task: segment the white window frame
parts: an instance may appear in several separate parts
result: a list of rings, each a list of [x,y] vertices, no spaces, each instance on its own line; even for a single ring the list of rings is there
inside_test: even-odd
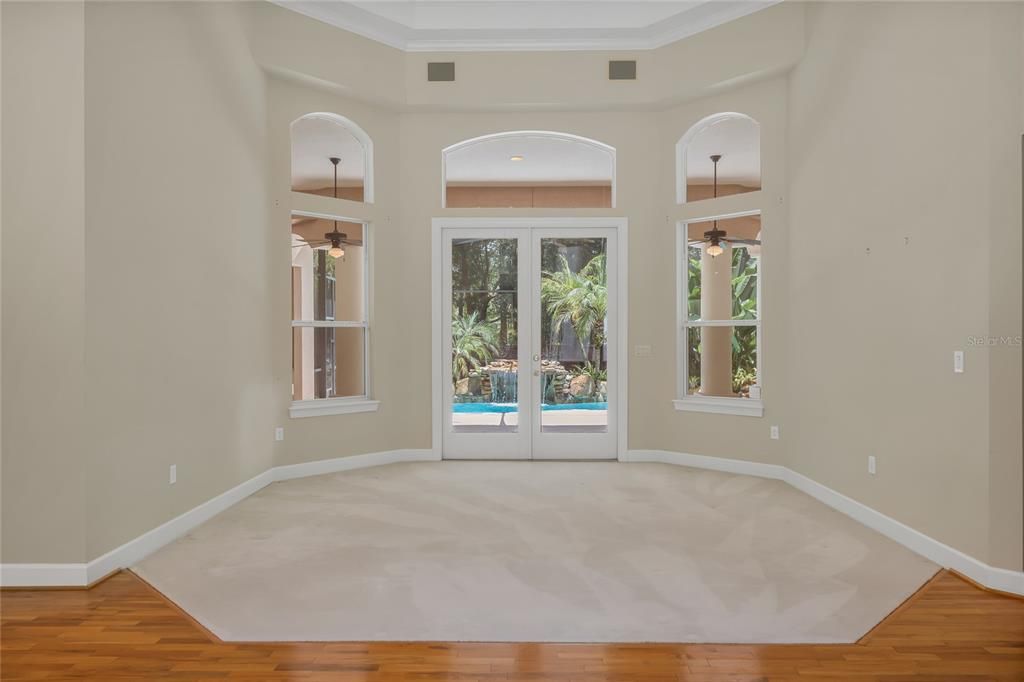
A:
[[[760,216],[764,232],[763,212],[759,209],[741,212],[702,216],[679,221],[677,227],[676,269],[677,273],[677,397],[673,402],[675,410],[684,411],[763,417],[764,399],[688,395],[689,371],[687,334],[691,328],[722,326],[737,327],[755,327],[757,338],[756,357],[757,385],[763,389],[762,359],[763,355],[763,308],[762,285],[764,273],[763,249],[758,257],[757,270],[757,316],[755,320],[689,320],[688,303],[689,280],[688,253],[689,245],[688,230],[689,224],[751,216]]]
[[[363,153],[363,201],[358,203],[374,204],[374,156],[372,139],[365,130],[349,118],[330,112],[312,112],[299,117],[290,124],[289,133],[293,135],[294,126],[301,121],[312,119],[325,120],[339,126],[355,137],[362,147]]]
[[[441,208],[447,208],[447,192],[448,182],[447,171],[449,154],[479,144],[504,139],[527,138],[539,138],[552,140],[576,142],[596,149],[608,155],[611,168],[611,204],[610,208],[614,209],[616,205],[617,175],[617,161],[616,148],[612,146],[594,139],[564,132],[537,130],[512,130],[488,134],[460,141],[443,149],[441,155]]]
[[[362,224],[363,238],[362,256],[363,260],[363,320],[291,320],[291,328],[363,328],[363,381],[364,391],[363,395],[305,400],[292,400],[289,412],[291,418],[297,418],[378,411],[380,401],[371,399],[372,394],[370,370],[370,354],[371,340],[370,325],[372,294],[371,290],[372,244],[372,221],[341,215],[329,214],[298,210],[291,210],[290,215],[334,221]]]

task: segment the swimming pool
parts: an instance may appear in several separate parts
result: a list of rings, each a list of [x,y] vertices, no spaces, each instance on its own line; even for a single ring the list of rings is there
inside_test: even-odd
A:
[[[518,403],[497,403],[481,402],[479,403],[455,403],[452,407],[453,413],[518,413]],[[608,402],[588,402],[586,403],[548,404],[542,404],[542,411],[583,410],[607,410]]]

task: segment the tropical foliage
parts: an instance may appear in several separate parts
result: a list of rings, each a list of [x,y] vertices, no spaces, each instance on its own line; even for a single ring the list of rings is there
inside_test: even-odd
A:
[[[566,321],[572,326],[583,353],[589,362],[601,364],[605,337],[605,322],[607,314],[607,289],[606,258],[604,254],[595,255],[580,271],[573,271],[564,255],[559,256],[560,268],[553,272],[542,272],[541,291],[541,300],[551,319],[553,329],[559,329]]]
[[[757,318],[757,261],[746,248],[732,248],[732,320],[749,320]],[[757,336],[755,327],[733,327],[732,346],[733,391],[740,392],[757,381]],[[688,299],[687,306],[690,319],[698,319],[700,315],[701,283],[701,248],[697,246],[688,249]],[[691,327],[688,334],[687,345],[689,387],[692,391],[700,386],[700,329]]]
[[[497,339],[497,331],[494,324],[478,318],[476,312],[461,316],[452,316],[452,377],[456,380],[466,377],[473,370],[485,365],[498,354]]]

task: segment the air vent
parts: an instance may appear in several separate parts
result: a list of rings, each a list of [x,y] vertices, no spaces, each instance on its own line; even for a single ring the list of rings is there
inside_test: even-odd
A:
[[[427,73],[428,81],[455,81],[455,62],[428,62],[428,68]]]
[[[636,61],[632,60],[616,61],[609,61],[608,76],[610,80],[636,80]]]

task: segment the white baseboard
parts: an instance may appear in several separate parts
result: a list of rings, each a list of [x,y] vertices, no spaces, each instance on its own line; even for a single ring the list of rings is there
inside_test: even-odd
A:
[[[409,449],[366,454],[274,467],[260,474],[87,563],[49,564],[0,564],[0,587],[15,587],[86,586],[119,569],[129,567],[218,514],[273,482],[401,462],[438,460],[437,455],[430,449],[417,450]]]
[[[439,460],[437,453],[430,449],[408,449],[365,454],[275,467],[225,492],[88,563],[50,564],[0,564],[0,586],[17,587],[85,586],[116,570],[130,566],[233,505],[273,482],[402,462]],[[781,480],[940,565],[957,571],[985,587],[1024,596],[1024,573],[990,566],[873,509],[784,466],[659,450],[629,450],[619,460],[626,462],[656,462]]]
[[[773,479],[782,479],[787,469],[782,466],[749,461],[660,450],[629,450],[619,460],[626,462],[652,462],[669,464],[741,474]]]
[[[1024,596],[1024,573],[991,566],[947,545],[830,488],[784,466],[658,450],[630,450],[620,461],[657,462],[782,480],[819,501],[899,543],[911,550],[943,567],[955,570],[985,587]]]
[[[7,587],[43,587],[80,586],[89,584],[87,576],[87,563],[61,563],[55,564],[37,563],[25,564],[0,564],[0,586]]]
[[[335,458],[291,465],[278,466],[272,469],[275,481],[281,481],[324,474],[402,462],[425,461],[435,461],[439,459],[431,449],[404,449],[397,450]]]
[[[274,469],[270,469],[209,500],[91,561],[87,565],[87,584],[95,581],[118,569],[129,567],[155,551],[175,540],[206,521],[268,485],[274,481],[273,473]]]

